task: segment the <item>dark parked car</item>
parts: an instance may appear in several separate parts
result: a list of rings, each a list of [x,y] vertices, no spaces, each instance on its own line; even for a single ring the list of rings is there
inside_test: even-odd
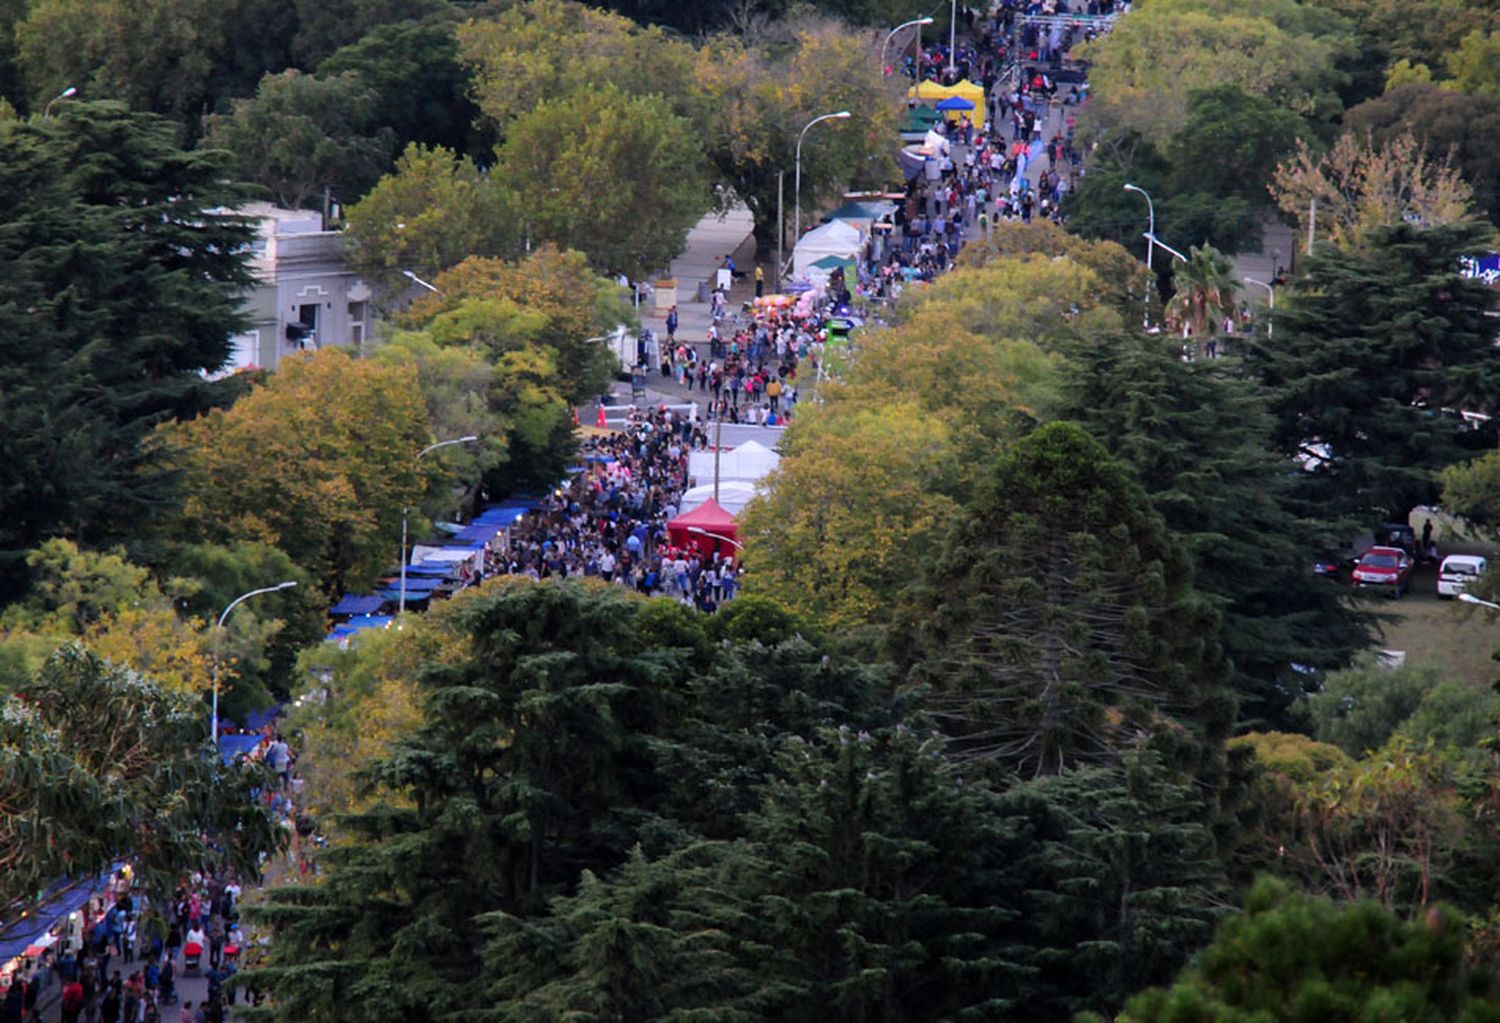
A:
[[[1402,523],[1383,523],[1374,530],[1375,545],[1380,546],[1398,548],[1413,556],[1417,555],[1417,538],[1415,532],[1410,525]]]

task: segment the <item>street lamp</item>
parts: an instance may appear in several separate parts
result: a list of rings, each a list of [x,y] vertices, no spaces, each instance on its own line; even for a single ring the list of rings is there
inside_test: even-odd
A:
[[[1124,191],[1140,193],[1148,202],[1148,230],[1147,234],[1148,246],[1146,264],[1148,271],[1148,276],[1152,272],[1153,262],[1153,252],[1155,235],[1154,228],[1154,204],[1149,194],[1142,188],[1131,183],[1125,183]],[[1149,328],[1149,301],[1150,281],[1148,277],[1146,296],[1143,302],[1143,325]]]
[[[794,220],[794,242],[800,238],[800,153],[803,140],[808,130],[815,125],[821,122],[834,119],[847,119],[852,116],[848,110],[817,116],[807,123],[799,133],[795,155],[794,205],[795,209]]]
[[[741,551],[744,549],[744,545],[733,539],[725,535],[712,532],[696,526],[688,526],[687,531],[694,534],[700,535],[724,542],[729,544]]]
[[[403,508],[399,596],[398,613],[404,613],[406,596],[408,524],[409,506],[404,504]],[[432,451],[449,446],[476,442],[479,438],[475,435],[468,435],[463,437],[431,444],[417,453],[414,459],[419,460]]]
[[[883,42],[880,61],[883,75],[885,71],[887,50],[893,38],[904,29],[915,26],[920,27],[933,24],[934,20],[932,17],[924,17],[904,22],[890,31]]]
[[[949,64],[948,69],[951,76],[956,70],[956,10],[957,0],[951,0]]]
[[[1268,307],[1267,334],[1268,338],[1272,336],[1274,327],[1273,317],[1275,305],[1275,291],[1274,286],[1266,282],[1248,276],[1242,279],[1249,284],[1265,288],[1268,294]]]
[[[49,118],[51,109],[53,104],[76,95],[77,91],[76,87],[69,86],[49,101],[44,108],[44,119]]]
[[[1462,602],[1473,605],[1482,606],[1494,610],[1500,611],[1500,604],[1485,600],[1466,592],[1461,592],[1457,594],[1457,599]]]
[[[236,606],[254,596],[296,587],[297,581],[286,581],[276,585],[252,590],[237,597],[226,607],[217,620],[216,630],[222,630],[224,623]],[[219,696],[219,675],[218,658],[216,653],[213,663],[213,675],[211,733],[216,750],[219,731],[219,716],[218,712]]]
[[[418,285],[434,293],[441,295],[443,294],[438,288],[417,276],[413,271],[403,269],[400,273]],[[397,225],[400,227],[405,225]]]

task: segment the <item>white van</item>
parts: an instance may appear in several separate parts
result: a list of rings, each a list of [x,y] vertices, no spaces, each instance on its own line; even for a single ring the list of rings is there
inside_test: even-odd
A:
[[[1455,555],[1445,557],[1440,566],[1437,583],[1437,592],[1440,597],[1453,597],[1462,592],[1479,576],[1484,574],[1487,568],[1487,560],[1483,557],[1472,555]]]

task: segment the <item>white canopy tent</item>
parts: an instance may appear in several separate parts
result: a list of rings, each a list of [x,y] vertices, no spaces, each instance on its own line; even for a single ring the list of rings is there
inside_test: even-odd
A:
[[[740,480],[725,480],[721,478],[717,500],[718,504],[731,515],[737,516],[760,490],[754,482]],[[687,514],[714,497],[714,486],[711,482],[692,488],[684,492],[679,503],[679,515]]]
[[[827,256],[835,256],[843,258],[857,257],[863,244],[865,234],[855,224],[841,220],[834,220],[809,232],[798,241],[793,252],[793,277],[804,278],[808,276],[812,264]]]
[[[728,480],[755,481],[767,475],[779,465],[781,455],[752,440],[724,452],[719,455],[719,478],[721,482]],[[694,451],[689,454],[689,477],[701,484],[711,484],[714,478],[714,451]]]

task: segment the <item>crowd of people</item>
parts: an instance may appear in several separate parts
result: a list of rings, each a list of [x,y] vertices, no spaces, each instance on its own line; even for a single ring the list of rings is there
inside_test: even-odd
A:
[[[970,14],[970,41],[951,51],[939,40],[907,60],[904,71],[918,80],[950,85],[966,79],[982,85],[986,98],[985,118],[946,117],[933,128],[943,144],[894,210],[875,230],[880,239],[860,274],[859,295],[879,301],[894,300],[912,280],[929,281],[950,268],[965,242],[1000,221],[1061,220],[1062,203],[1081,172],[1081,154],[1075,149],[1076,107],[1087,101],[1087,85],[1082,80],[1063,86],[1057,80],[1065,54],[1080,40],[1091,38],[1099,27],[1093,23],[1056,22],[1039,25],[1021,15],[1041,12],[1041,5],[1007,2],[985,18]],[[1117,12],[1112,0],[1094,0],[1086,4],[1053,3],[1045,13],[1105,15]]]
[[[670,596],[710,613],[737,593],[740,573],[730,550],[706,551],[695,544],[674,544],[665,525],[678,515],[678,503],[688,484],[688,452],[706,449],[710,440],[700,421],[665,408],[632,410],[623,431],[585,440],[582,451],[585,468],[547,498],[543,508],[525,517],[510,533],[508,547],[499,554],[499,572],[536,578],[594,577],[651,596]]]
[[[184,878],[171,899],[159,904],[137,888],[128,865],[114,873],[107,886],[72,917],[72,927],[25,978],[14,978],[0,1007],[0,1019],[7,1023],[34,1023],[55,1000],[62,1023],[222,1023],[236,998],[242,937],[239,927],[239,900],[242,889],[231,869],[214,870]],[[179,998],[178,983],[185,976],[203,977],[207,994],[196,1003]]]

